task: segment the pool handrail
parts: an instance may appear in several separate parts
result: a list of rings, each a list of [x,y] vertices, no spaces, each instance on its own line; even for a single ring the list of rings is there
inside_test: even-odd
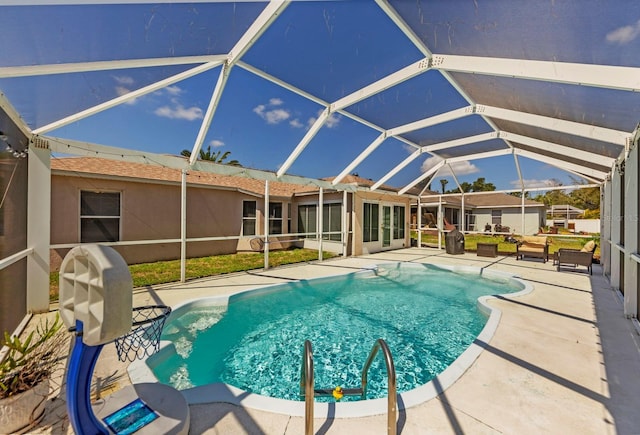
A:
[[[314,399],[315,395],[314,388],[314,370],[312,346],[310,340],[305,340],[301,368],[301,373],[300,394],[305,396],[305,435],[313,435],[314,405]]]
[[[382,351],[386,366],[388,382],[388,406],[387,413],[388,417],[387,422],[389,435],[396,435],[397,428],[396,425],[397,405],[396,376],[395,367],[389,347],[383,339],[379,338],[375,343],[371,351],[363,369],[361,382],[362,388],[362,399],[366,398],[368,372],[379,350],[383,350]]]
[[[360,394],[364,401],[366,398],[366,391],[368,379],[368,372],[379,350],[382,350],[387,370],[388,386],[388,417],[387,422],[389,435],[396,435],[397,431],[396,423],[397,409],[396,374],[392,356],[388,346],[381,337],[375,343],[363,368],[360,389],[343,389],[344,395],[351,395]],[[320,390],[315,390],[314,379],[314,367],[312,346],[310,340],[305,340],[302,358],[300,388],[300,395],[305,397],[305,435],[313,435],[314,405],[314,399],[316,396],[327,396],[331,395],[331,390],[324,389]]]

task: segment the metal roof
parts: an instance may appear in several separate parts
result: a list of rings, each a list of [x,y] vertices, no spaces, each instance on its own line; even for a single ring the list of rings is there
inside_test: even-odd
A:
[[[640,2],[588,0],[553,2],[498,0],[487,2],[450,1],[238,2],[149,2],[73,1],[59,2],[31,0],[1,5],[0,88],[4,109],[19,113],[24,133],[56,137],[55,130],[158,92],[184,80],[200,80],[209,86],[198,130],[190,142],[193,160],[211,132],[225,127],[216,121],[221,112],[233,119],[243,99],[252,99],[267,86],[285,92],[297,111],[316,114],[307,128],[278,138],[278,146],[265,148],[249,142],[258,160],[276,157],[279,163],[272,169],[280,179],[301,170],[304,161],[323,166],[324,175],[336,175],[333,184],[363,168],[376,175],[372,189],[401,180],[400,193],[450,170],[457,184],[456,163],[486,159],[499,171],[511,171],[521,184],[516,188],[528,188],[521,164],[529,160],[554,166],[590,182],[602,182],[631,141],[640,119]],[[68,138],[50,139],[52,152],[140,160],[140,155],[153,156],[153,145],[135,136],[125,150],[146,146],[138,155]],[[331,128],[337,116],[359,141],[341,144],[340,133]],[[341,151],[328,154],[322,143],[338,143]],[[136,129],[133,124],[116,128],[120,136]]]

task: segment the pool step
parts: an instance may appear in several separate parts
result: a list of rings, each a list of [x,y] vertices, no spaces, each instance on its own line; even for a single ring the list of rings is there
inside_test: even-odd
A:
[[[341,393],[345,396],[363,396],[363,388],[343,388]],[[314,389],[314,397],[332,397],[334,390],[332,389]]]

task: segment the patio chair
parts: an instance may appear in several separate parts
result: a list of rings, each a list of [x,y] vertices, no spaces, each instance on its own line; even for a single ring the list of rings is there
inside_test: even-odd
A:
[[[572,265],[575,269],[579,265],[586,266],[590,276],[592,272],[593,255],[597,246],[594,241],[588,241],[581,250],[561,248],[557,253],[557,269],[559,272],[562,265]]]

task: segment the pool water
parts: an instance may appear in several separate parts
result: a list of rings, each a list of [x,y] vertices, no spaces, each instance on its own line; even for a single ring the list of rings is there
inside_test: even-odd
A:
[[[517,292],[523,289],[522,283],[504,278],[484,278],[476,273],[455,272],[429,265],[399,263],[378,265],[376,271],[359,272],[340,277],[303,281],[269,287],[267,291],[248,292],[230,297],[228,306],[198,306],[179,316],[169,318],[161,339],[174,341],[176,353],[153,365],[153,371],[158,380],[180,389],[222,382],[256,394],[292,400],[303,400],[299,395],[301,358],[304,340],[310,340],[313,347],[316,388],[359,388],[363,366],[376,340],[383,337],[390,349],[396,366],[398,392],[404,392],[425,384],[451,364],[475,339],[486,323],[486,317],[475,307],[479,296]],[[367,399],[386,397],[387,386],[386,369],[380,353],[370,370]],[[360,399],[344,397],[343,401]]]

